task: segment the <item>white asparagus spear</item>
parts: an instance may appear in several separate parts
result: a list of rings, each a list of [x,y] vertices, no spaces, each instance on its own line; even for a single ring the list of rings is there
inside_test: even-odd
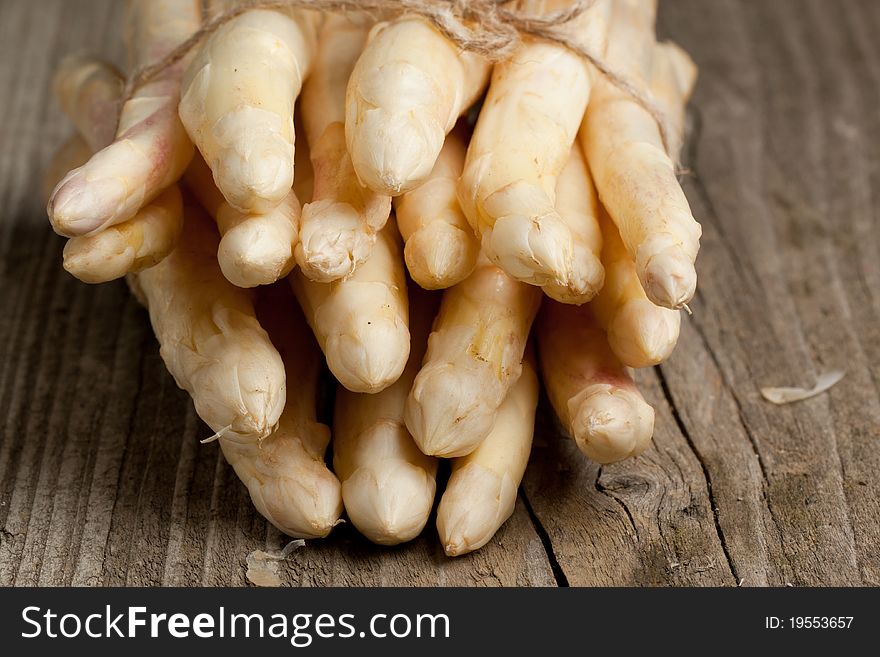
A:
[[[179,187],[173,184],[139,211],[135,217],[125,222],[108,227],[92,235],[72,238],[66,242],[63,252],[63,265],[66,270],[85,283],[103,283],[153,267],[170,254],[178,240],[183,225],[183,204]]]
[[[413,190],[394,198],[394,205],[398,226],[405,243],[404,256],[410,275],[417,284],[426,289],[444,289],[463,281],[474,269],[479,251],[479,244],[459,205],[456,194],[456,187],[463,168],[466,149],[463,131],[456,129],[448,134],[433,169],[425,182]]]
[[[283,360],[287,379],[297,383],[288,388],[285,406],[276,431],[261,441],[241,440],[226,433],[218,439],[224,455],[248,489],[256,509],[282,532],[297,538],[316,538],[326,536],[339,521],[342,510],[341,485],[324,463],[324,454],[330,440],[330,429],[316,419],[316,396],[321,364],[319,349],[287,286],[281,285],[261,288],[257,293],[257,318],[268,333]]]
[[[499,408],[493,429],[481,444],[470,454],[453,460],[451,474],[437,511],[437,528],[445,553],[449,556],[458,556],[478,549],[486,544],[514,511],[518,488],[526,469],[534,434],[535,414],[538,398],[538,382],[531,359],[527,358],[523,363],[522,373]]]
[[[346,87],[352,70],[366,42],[370,23],[363,17],[331,14],[326,18],[320,34],[320,44],[313,71],[303,90],[302,105],[303,124],[310,149],[315,180],[313,197],[303,208],[299,243],[296,249],[297,262],[306,276],[319,282],[329,282],[350,275],[370,254],[377,233],[386,223],[391,211],[391,197],[373,192],[358,180],[346,148],[344,124]]]
[[[647,367],[663,362],[672,352],[679,336],[680,322],[680,312],[656,305],[648,299],[638,278],[635,264],[622,242],[616,227],[603,209],[600,213],[600,221],[603,237],[602,261],[606,270],[605,284],[591,303],[597,323],[606,331],[609,344],[622,363],[630,367]]]
[[[550,401],[560,420],[585,455],[600,463],[607,464],[640,454],[649,446],[653,432],[654,411],[645,401],[625,368],[610,349],[604,332],[595,321],[588,305],[578,307],[546,301],[537,322],[537,331],[542,378]]]
[[[292,189],[281,203],[262,214],[243,213],[230,206],[216,187],[210,169],[201,157],[196,156],[185,173],[185,180],[202,205],[215,220],[221,236],[217,257],[221,269],[228,280],[238,286],[247,288],[270,284],[286,276],[295,266],[294,249],[298,239],[298,225],[300,214],[300,204]]]
[[[677,153],[666,152],[657,123],[650,113],[633,98],[606,80],[597,83],[581,129],[581,140],[593,173],[600,198],[617,226],[623,243],[636,264],[636,270],[647,295],[656,304],[675,309],[684,306],[693,296],[696,285],[694,262],[699,248],[700,226],[694,219],[686,198],[677,180],[673,160]],[[651,83],[655,95],[668,106],[675,106],[672,116],[680,115],[695,80],[696,70],[691,63],[688,68],[675,66],[681,75],[673,85],[659,79],[655,86],[652,75],[655,46],[654,25],[657,0],[620,0],[614,4],[607,54],[610,63],[633,79]],[[672,149],[681,143],[681,126],[673,121]]]
[[[603,286],[605,273],[600,258],[602,243],[602,236],[598,222],[599,205],[595,190],[580,146],[576,141],[572,146],[568,161],[559,176],[557,183],[555,207],[562,221],[568,228],[572,236],[573,248],[572,267],[567,284],[549,283],[543,289],[547,295],[561,302],[579,305],[592,299]]]
[[[557,179],[568,159],[591,91],[591,68],[581,57],[557,44],[538,41],[525,43],[506,61],[495,66],[489,90],[471,140],[459,189],[459,197],[466,215],[479,236],[486,255],[515,279],[537,285],[555,284],[566,287],[577,273],[571,232],[555,208]],[[568,26],[586,46],[598,53],[604,50],[609,0],[598,0]],[[526,3],[532,9],[554,10],[565,6],[562,0]]]
[[[361,181],[377,192],[394,196],[413,189],[428,177],[441,150],[445,136],[453,127],[457,119],[480,95],[488,78],[490,66],[482,57],[463,51],[425,21],[411,16],[405,16],[392,22],[379,24],[373,28],[368,45],[356,64],[348,85],[345,126],[347,145],[355,170]]]
[[[402,375],[393,385],[374,395],[352,393],[340,386],[337,392],[334,423],[334,469],[342,482],[342,494],[349,519],[362,534],[375,543],[393,545],[413,539],[423,530],[432,508],[436,486],[437,459],[422,454],[407,430],[403,418],[405,401],[420,365],[439,298],[413,287],[410,298],[412,346],[408,363]]]
[[[316,50],[316,25],[320,18],[315,12],[276,10],[251,10],[224,25],[211,36],[196,56],[183,78],[180,115],[187,131],[213,172],[217,186],[232,207],[246,213],[266,213],[281,202],[290,192],[294,175],[294,103],[307,76]]]
[[[406,282],[396,225],[392,218],[379,234],[371,254],[348,278],[330,283],[321,283],[309,280],[298,268],[289,278],[297,297],[326,357],[329,368],[340,383],[353,392],[376,393],[386,388],[399,378],[407,362],[410,346]]]
[[[53,78],[53,86],[54,94],[66,116],[71,120],[77,132],[84,140],[89,150],[88,156],[106,147],[113,141],[119,116],[119,104],[124,84],[122,74],[112,66],[89,55],[77,54],[63,58]]]
[[[95,233],[103,228],[129,220],[144,206],[179,179],[193,154],[193,148],[177,115],[181,71],[186,61],[186,57],[137,90],[122,109],[114,142],[98,152],[84,165],[70,172],[55,188],[47,209],[53,227],[59,234],[70,237]],[[195,0],[130,0],[127,24],[127,36],[130,63],[132,70],[155,62],[197,30],[200,19],[199,3]]]
[[[199,207],[187,203],[183,232],[177,248],[158,265],[130,277],[134,288],[147,306],[163,360],[179,386],[189,392],[199,415],[211,429],[230,438],[255,441],[267,437],[275,428],[285,404],[285,374],[281,358],[255,316],[251,293],[233,285],[225,279],[216,262],[217,236],[215,226]]]
[[[182,226],[183,212],[181,196],[177,185],[172,185],[128,221],[108,227],[92,235],[69,238],[64,249],[64,269],[86,283],[101,283],[119,278],[130,272],[137,272],[156,264],[169,254],[175,245]],[[98,60],[80,56],[64,60],[53,85],[60,104],[81,135],[58,153],[46,177],[46,183],[50,190],[67,172],[85,164],[94,152],[112,142],[122,82],[114,68]]]
[[[406,404],[405,415],[406,425],[423,453],[445,457],[463,456],[474,450],[491,430],[498,409],[509,389],[520,376],[522,359],[530,328],[542,296],[539,289],[514,280],[484,258],[466,280],[444,292],[440,311],[435,322],[422,368],[417,376]]]

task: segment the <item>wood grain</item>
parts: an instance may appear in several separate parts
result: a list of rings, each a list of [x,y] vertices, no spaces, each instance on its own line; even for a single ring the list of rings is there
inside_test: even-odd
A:
[[[655,446],[638,459],[604,468],[588,462],[560,432],[546,402],[541,405],[536,443],[515,514],[490,544],[476,554],[453,560],[443,557],[432,525],[412,544],[392,549],[373,547],[345,524],[328,540],[310,542],[282,565],[282,579],[289,586],[456,585],[880,585],[880,233],[878,226],[880,102],[880,5],[872,0],[716,0],[661,0],[660,32],[685,46],[700,66],[700,79],[690,111],[684,186],[705,234],[698,267],[701,283],[674,357],[658,368],[637,373],[647,399],[657,410]],[[86,287],[60,269],[61,240],[49,230],[39,193],[40,172],[69,129],[47,89],[60,56],[86,47],[119,62],[122,3],[106,0],[1,0],[0,10],[0,340],[0,585],[245,585],[245,556],[253,549],[277,548],[286,540],[253,511],[246,492],[215,446],[198,444],[208,432],[163,367],[147,319],[121,283]],[[785,408],[769,405],[758,394],[764,385],[810,385],[821,371],[846,368],[847,377],[826,395]]]

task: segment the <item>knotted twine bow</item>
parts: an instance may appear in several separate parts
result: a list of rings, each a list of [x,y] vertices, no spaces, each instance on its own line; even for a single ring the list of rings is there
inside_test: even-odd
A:
[[[564,27],[594,5],[595,0],[573,0],[568,7],[548,14],[536,16],[509,9],[512,0],[242,0],[239,5],[212,17],[207,9],[208,2],[203,2],[204,21],[200,29],[158,61],[136,71],[128,78],[122,96],[123,102],[131,98],[135,91],[184,58],[205,38],[242,14],[254,10],[279,10],[302,9],[324,12],[357,12],[382,15],[414,15],[425,19],[451,41],[464,50],[476,53],[492,61],[499,61],[508,58],[527,36],[561,45],[589,62],[611,83],[638,102],[656,120],[664,147],[671,156],[670,146],[675,140],[666,112],[651,92],[616,70],[598,53],[594,52],[576,39]]]

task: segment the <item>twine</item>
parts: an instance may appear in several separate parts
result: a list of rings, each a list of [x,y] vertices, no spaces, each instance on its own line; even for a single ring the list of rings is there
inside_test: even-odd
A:
[[[565,30],[565,26],[593,5],[596,0],[574,0],[564,9],[538,17],[506,8],[513,0],[242,0],[240,5],[214,16],[204,9],[211,5],[203,0],[203,23],[199,30],[155,63],[139,68],[127,79],[122,95],[123,103],[131,98],[137,90],[183,59],[205,38],[244,13],[254,10],[279,10],[303,9],[324,12],[360,12],[369,14],[416,15],[427,21],[463,50],[478,54],[494,62],[508,58],[522,42],[524,36],[561,45],[589,62],[611,83],[642,106],[657,123],[663,144],[669,154],[674,132],[663,108],[650,91],[615,69],[599,54],[586,47]]]

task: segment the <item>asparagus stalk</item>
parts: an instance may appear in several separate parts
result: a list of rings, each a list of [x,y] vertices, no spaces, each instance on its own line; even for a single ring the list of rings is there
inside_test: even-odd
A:
[[[375,233],[383,227],[390,215],[391,201],[388,196],[371,191],[358,180],[346,148],[344,124],[346,87],[352,70],[365,45],[369,24],[364,18],[331,14],[326,18],[320,34],[320,43],[313,71],[303,90],[302,114],[306,137],[309,143],[315,180],[313,198],[303,207],[300,238],[296,251],[297,262],[306,276],[320,282],[329,282],[350,275],[369,255],[375,240]]]
[[[296,269],[289,280],[324,353],[330,370],[342,385],[353,392],[376,393],[393,384],[404,370],[410,352],[410,336],[408,328],[408,306],[405,275],[395,223],[392,219],[379,233],[370,257],[346,279],[328,283],[312,282],[300,270]]]
[[[395,196],[415,188],[428,177],[442,148],[445,136],[453,127],[457,119],[480,95],[488,78],[489,64],[479,56],[464,52],[423,19],[407,16],[374,27],[367,46],[352,72],[347,91],[345,128],[348,151],[358,177],[375,192]]]
[[[316,538],[326,536],[339,521],[342,510],[341,484],[324,463],[324,454],[330,440],[329,428],[316,420],[316,394],[320,371],[320,353],[302,315],[285,286],[271,286],[258,290],[256,308],[258,321],[267,331],[283,362],[287,379],[297,384],[288,388],[285,405],[276,430],[262,441],[242,439],[229,433],[222,435],[219,440],[224,456],[247,487],[256,509],[282,532],[297,538]]]
[[[605,274],[600,258],[602,243],[602,236],[597,218],[599,213],[598,200],[586,162],[579,144],[574,142],[567,162],[557,181],[555,206],[561,220],[568,228],[572,236],[573,252],[571,273],[566,284],[548,283],[543,289],[547,295],[563,303],[582,304],[593,298],[603,286]]]
[[[406,404],[405,415],[406,425],[423,453],[445,457],[463,456],[473,451],[491,431],[497,411],[509,389],[520,376],[522,359],[530,328],[541,299],[540,290],[514,280],[484,259],[466,280],[444,292],[440,311],[435,322],[422,368],[416,378]]]
[[[646,109],[629,95],[603,79],[598,82],[583,122],[580,136],[602,201],[618,228],[625,247],[636,264],[636,270],[648,298],[656,304],[674,309],[682,308],[694,295],[696,284],[695,259],[699,248],[700,226],[694,219],[686,198],[676,178],[673,158],[676,154],[666,152],[656,121]],[[633,78],[652,83],[653,90],[667,106],[675,106],[672,116],[680,116],[695,79],[696,70],[689,61],[680,60],[676,65],[675,84],[652,79],[655,51],[654,25],[657,0],[621,0],[614,4],[607,55],[615,66]],[[681,120],[674,128],[672,149],[677,148],[681,140]]]
[[[518,488],[526,468],[533,438],[535,414],[538,398],[538,384],[531,357],[523,362],[522,374],[499,408],[493,429],[481,444],[470,454],[453,460],[451,475],[437,511],[437,529],[447,556],[458,556],[478,549],[486,544],[501,526],[513,514]]]
[[[53,88],[55,96],[65,114],[69,118],[89,149],[88,156],[102,149],[113,142],[119,115],[119,104],[124,85],[122,74],[109,64],[87,55],[76,54],[67,57],[62,60],[53,78]]]
[[[600,214],[600,222],[603,238],[602,260],[606,273],[605,284],[591,304],[597,322],[606,331],[609,344],[622,363],[630,367],[648,367],[662,362],[672,353],[678,338],[680,326],[680,312],[656,305],[649,300],[638,278],[635,264],[622,242],[616,227],[603,209]]]
[[[196,56],[183,78],[180,116],[187,131],[213,172],[216,184],[230,205],[241,212],[265,214],[284,200],[291,190],[294,174],[294,103],[309,72],[317,45],[316,32],[317,17],[314,12],[278,10],[254,10],[245,13],[224,25],[211,36]]]
[[[549,399],[560,420],[585,455],[600,463],[607,464],[640,454],[649,446],[653,431],[654,411],[644,400],[628,373],[609,347],[605,334],[595,321],[588,305],[578,307],[547,301],[536,324],[542,376]]]
[[[398,226],[405,243],[404,256],[410,275],[417,284],[426,289],[444,289],[463,281],[474,269],[479,251],[479,244],[459,205],[456,195],[456,184],[462,172],[466,151],[465,140],[461,130],[456,129],[448,134],[435,164],[427,179],[421,186],[394,198],[394,204]]]
[[[401,377],[391,386],[376,394],[353,393],[340,386],[337,393],[334,423],[334,468],[342,483],[342,493],[349,519],[361,533],[375,543],[391,545],[410,540],[418,535],[425,526],[432,507],[436,486],[437,460],[421,453],[406,428],[403,417],[406,398],[420,365],[437,304],[427,293],[414,288],[411,292],[411,320],[412,346],[408,363]]]
[[[479,236],[485,253],[512,277],[531,284],[568,286],[586,266],[576,262],[572,234],[555,207],[557,180],[567,161],[591,92],[591,68],[582,58],[558,44],[546,42],[527,42],[502,64],[497,65],[469,147],[459,190],[459,197],[466,215]],[[609,1],[598,0],[569,26],[588,47],[600,52],[604,49]],[[563,5],[562,0],[526,3],[530,8],[550,10]]]
[[[217,236],[214,226],[200,208],[187,203],[183,233],[177,248],[158,265],[133,276],[131,284],[147,307],[163,360],[179,386],[189,392],[199,415],[211,429],[230,439],[255,441],[267,437],[277,426],[285,401],[285,372],[280,356],[256,318],[250,293],[231,284],[225,279],[216,262]]]
[[[286,276],[295,267],[294,249],[298,239],[298,225],[300,213],[299,201],[292,189],[278,205],[263,213],[244,213],[234,208],[227,202],[215,185],[210,169],[201,157],[196,156],[185,173],[185,180],[202,205],[216,221],[221,237],[217,254],[218,263],[227,279],[237,286],[247,288],[270,284]]]
[[[179,179],[192,157],[193,148],[176,114],[183,61],[164,71],[154,80],[138,89],[122,109],[114,142],[91,157],[86,164],[70,172],[56,187],[49,201],[47,210],[53,227],[59,234],[70,237],[92,234],[102,229],[131,219],[142,208]],[[156,61],[197,30],[200,19],[199,3],[195,0],[131,0],[127,20],[128,48],[132,69]]]
[[[70,238],[65,245],[63,256],[65,269],[84,282],[97,283],[109,281],[154,265],[167,256],[174,248],[182,227],[183,215],[181,196],[177,185],[172,185],[145,206],[130,220],[110,226],[90,235]],[[60,104],[81,135],[58,153],[46,177],[46,186],[52,189],[67,172],[85,164],[94,152],[112,142],[122,84],[121,78],[111,66],[92,58],[78,56],[66,59],[60,68],[53,85]]]

